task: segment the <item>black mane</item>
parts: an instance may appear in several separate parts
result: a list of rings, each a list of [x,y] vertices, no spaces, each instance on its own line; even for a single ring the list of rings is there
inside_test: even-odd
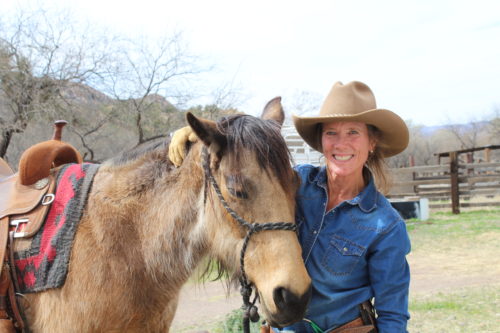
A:
[[[255,152],[258,163],[261,169],[267,172],[273,171],[282,185],[286,189],[290,187],[290,179],[292,171],[291,166],[291,156],[281,132],[281,126],[276,122],[272,120],[265,120],[247,115],[233,115],[224,118],[217,123],[218,128],[227,138],[227,146],[226,148],[235,167],[244,163],[244,148]]]

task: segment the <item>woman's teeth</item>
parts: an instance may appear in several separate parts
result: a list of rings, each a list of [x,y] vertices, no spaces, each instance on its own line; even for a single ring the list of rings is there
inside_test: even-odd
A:
[[[338,155],[334,155],[334,157],[336,160],[343,161],[350,160],[348,159],[352,158],[353,155],[346,155],[342,156]]]

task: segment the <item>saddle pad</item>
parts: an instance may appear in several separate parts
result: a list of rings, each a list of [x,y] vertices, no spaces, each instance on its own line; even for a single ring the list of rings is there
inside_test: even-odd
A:
[[[50,208],[44,224],[33,237],[29,249],[14,253],[15,264],[21,293],[30,293],[43,291],[48,289],[61,287],[65,281],[68,269],[70,254],[75,234],[84,209],[94,176],[100,166],[98,164],[67,164],[60,169],[57,175],[57,185],[55,193],[55,199]]]

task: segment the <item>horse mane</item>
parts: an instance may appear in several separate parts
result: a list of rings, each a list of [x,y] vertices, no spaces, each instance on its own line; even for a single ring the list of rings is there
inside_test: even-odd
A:
[[[170,137],[161,137],[153,140],[142,143],[131,149],[122,152],[116,156],[107,161],[108,164],[112,166],[119,166],[127,164],[136,160],[151,152],[158,151],[163,151],[169,146],[170,142]]]
[[[281,128],[279,124],[272,120],[264,120],[250,116],[238,114],[225,117],[217,123],[217,127],[227,138],[227,146],[225,149],[230,152],[229,156],[231,164],[235,170],[244,163],[246,157],[244,150],[245,149],[255,152],[258,163],[260,168],[267,173],[273,172],[284,189],[289,193],[293,192],[290,180],[293,175],[291,164],[292,157],[284,139],[281,133]]]

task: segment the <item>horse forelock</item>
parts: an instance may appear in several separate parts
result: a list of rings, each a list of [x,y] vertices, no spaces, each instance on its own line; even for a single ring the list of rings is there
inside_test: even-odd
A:
[[[280,131],[280,127],[277,122],[269,120],[265,120],[247,115],[234,115],[224,118],[218,122],[218,129],[226,136],[227,144],[225,151],[230,162],[232,169],[238,170],[245,161],[248,151],[254,151],[259,167],[267,173],[274,173],[283,188],[289,193],[292,191],[293,184],[290,180],[293,176],[293,170],[291,167],[291,155],[288,149],[285,141]]]

